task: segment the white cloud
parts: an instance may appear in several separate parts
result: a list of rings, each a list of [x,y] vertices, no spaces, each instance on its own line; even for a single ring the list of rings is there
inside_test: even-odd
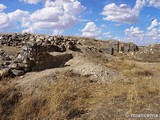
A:
[[[51,22],[57,22],[59,19],[59,15],[60,17],[63,13],[63,10],[61,8],[51,7],[46,7],[44,8],[43,8],[34,12],[31,16],[31,21],[34,22],[46,22],[44,21]]]
[[[110,32],[106,32],[102,33],[103,38],[108,39],[106,40],[110,39],[114,39],[114,38],[111,34]]]
[[[142,42],[142,39],[143,41],[145,36],[144,31],[140,30],[140,28],[138,27],[133,27],[133,26],[130,28],[128,28],[124,30],[126,36],[127,36],[126,40],[130,42],[138,43]]]
[[[106,28],[109,27],[105,24],[102,24],[101,26],[102,28]]]
[[[153,29],[149,31],[147,31],[146,36],[152,39],[153,40],[159,41],[160,43],[160,29],[154,29],[156,28]]]
[[[21,28],[25,29],[21,32],[31,32],[35,33],[35,32],[43,30],[47,30],[48,32],[55,33],[55,30],[61,31],[72,26],[79,20],[79,16],[85,9],[85,7],[81,5],[81,3],[77,0],[44,0],[45,4],[44,3],[44,7],[40,9],[33,12],[34,13],[30,13],[27,11],[19,10],[19,9],[9,13],[7,13],[1,12],[6,8],[4,5],[0,4],[0,31],[2,31],[17,28]],[[22,0],[29,3],[35,4],[38,2],[43,1],[43,0]]]
[[[153,39],[154,40],[160,41],[160,21],[159,23],[157,19],[153,19],[155,20],[152,20],[151,25],[146,29],[149,31],[146,32],[146,36],[148,36],[148,37]]]
[[[108,5],[106,5],[103,9],[102,15],[106,16],[102,19],[109,21],[113,21],[115,22],[126,23],[131,24],[137,22],[139,19],[138,18],[140,10],[144,7],[142,6],[145,6],[146,3],[145,0],[137,0],[135,6],[132,8],[131,8],[125,4],[121,4],[118,6],[114,3],[112,3]]]
[[[30,15],[28,11],[24,11],[17,9],[19,10],[17,10],[13,12],[7,13],[9,14],[5,13],[0,13],[0,31],[2,31],[6,29],[10,29],[20,27],[25,27],[25,24],[27,24],[28,19]]]
[[[160,10],[160,1],[158,0],[145,0],[148,2],[149,6],[154,6],[152,7],[159,8]]]
[[[31,22],[30,26],[24,31],[26,31],[31,32],[36,31],[40,29],[46,29],[52,31],[53,31],[53,29],[63,30],[72,26],[78,21],[78,15],[82,13],[82,10],[83,12],[85,8],[81,4],[78,0],[47,0],[44,6],[44,8],[38,10],[31,14],[30,20]]]
[[[116,22],[125,23],[131,24],[137,22],[138,22],[139,18],[138,19],[140,11],[142,10],[144,6],[151,6],[157,8],[159,8],[160,10],[160,0],[136,0],[136,3],[134,7],[132,8],[128,6],[125,4],[115,5],[117,4],[113,3],[109,4],[104,7],[102,12],[101,14],[105,16],[103,19],[108,21],[112,21]]]
[[[5,5],[1,4],[0,5],[0,12],[4,11],[3,10],[7,8]]]
[[[0,28],[2,28],[6,26],[7,26],[7,25],[9,21],[9,17],[4,13],[0,13]]]
[[[30,4],[37,4],[39,2],[43,0],[19,0]]]
[[[99,37],[99,36],[101,32],[100,28],[97,28],[95,24],[93,23],[95,22],[88,22],[84,28],[82,30],[82,35],[86,37],[95,37],[95,38]]]
[[[141,28],[135,27],[132,26],[131,28],[127,29],[125,29],[125,35],[134,37],[138,37],[144,34],[145,33],[141,30],[139,29]]]
[[[150,43],[148,42],[147,42],[145,38],[145,34],[144,31],[143,31],[138,27],[133,27],[133,26],[130,28],[128,28],[124,30],[126,36],[123,40],[128,42],[132,42],[139,45],[145,45],[146,43]]]
[[[132,14],[131,12],[131,8],[129,8],[126,4],[122,4],[119,6],[118,7],[115,3],[111,3],[113,4],[106,5],[103,10],[102,15],[106,16],[102,19],[109,21],[119,22],[124,23],[133,23],[138,21],[137,16]]]
[[[63,30],[60,30],[56,29],[54,30],[53,31],[53,35],[62,35],[63,34]]]
[[[143,45],[150,44],[158,42],[160,42],[160,25],[158,21],[159,20],[154,19],[149,27],[147,27],[147,31],[146,32],[142,31],[139,27],[134,27],[128,28],[124,30],[126,36],[125,40],[135,42],[135,43]]]
[[[136,0],[136,3],[133,9],[132,10],[134,14],[139,15],[139,12],[144,8],[142,7],[146,6],[146,0]]]
[[[151,23],[151,25],[146,29],[150,30],[159,25],[160,25],[160,24],[157,19],[153,19]]]

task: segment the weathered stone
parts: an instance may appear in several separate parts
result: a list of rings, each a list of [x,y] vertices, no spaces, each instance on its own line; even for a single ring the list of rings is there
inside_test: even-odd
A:
[[[32,68],[31,67],[28,67],[24,68],[24,71],[27,72],[31,72],[32,70]]]
[[[66,49],[64,45],[60,45],[62,46],[59,46],[59,51],[62,52],[66,51]]]
[[[11,64],[11,62],[9,61],[7,61],[3,63],[5,64],[3,65],[7,66]]]
[[[6,55],[4,59],[4,60],[9,61],[13,59],[8,55]]]
[[[15,58],[14,63],[21,63],[23,61],[26,56],[23,56],[26,54],[17,54],[19,55]]]
[[[3,55],[5,53],[4,50],[0,49],[0,55]]]
[[[8,67],[12,69],[16,69],[16,70],[20,69],[20,65],[17,63],[11,63]]]
[[[71,50],[75,51],[77,49],[74,43],[70,41],[69,43],[68,41],[67,47],[70,51]]]
[[[14,74],[13,75],[17,76],[21,76],[25,74],[26,73],[22,70],[17,70],[14,69],[10,71]]]
[[[9,75],[9,69],[7,68],[3,68],[5,69],[0,69],[0,77],[4,77]]]

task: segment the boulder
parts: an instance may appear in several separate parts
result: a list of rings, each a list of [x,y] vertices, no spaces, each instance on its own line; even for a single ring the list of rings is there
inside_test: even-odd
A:
[[[11,56],[7,55],[6,55],[4,59],[4,60],[8,61],[12,60]]]
[[[74,43],[70,41],[69,41],[67,45],[67,47],[69,50],[73,50],[74,51],[77,49]]]
[[[9,69],[7,68],[3,68],[5,69],[0,69],[0,77],[4,77],[9,75]]]
[[[21,76],[25,74],[26,73],[22,70],[17,70],[13,69],[12,71],[11,69],[12,74],[16,76]]]
[[[19,55],[15,58],[14,63],[19,63],[23,61],[25,56],[22,56],[21,54],[17,54]]]
[[[6,66],[10,65],[11,62],[9,61],[5,61],[3,64]]]
[[[16,70],[20,69],[20,65],[17,63],[11,63],[8,67],[11,69],[16,69]]]
[[[4,50],[0,49],[0,55],[3,55],[5,53]]]

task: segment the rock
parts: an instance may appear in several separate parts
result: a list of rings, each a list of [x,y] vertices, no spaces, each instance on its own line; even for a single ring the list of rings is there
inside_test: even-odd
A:
[[[27,51],[28,49],[26,45],[25,45],[20,49],[23,51]]]
[[[64,45],[62,45],[59,47],[60,51],[61,52],[67,51],[66,50],[66,49]]]
[[[3,55],[5,53],[4,50],[0,49],[0,55]]]
[[[14,59],[14,56],[13,55],[9,55],[9,59],[12,60]]]
[[[4,62],[3,64],[8,66],[8,64],[9,66],[11,62],[9,61]]]
[[[4,59],[4,60],[9,61],[13,59],[8,55],[6,55]]]
[[[32,70],[32,68],[31,67],[27,67],[23,70],[26,72],[31,72]]]
[[[15,70],[15,69],[10,71],[16,76],[22,76],[26,73],[22,70]]]
[[[14,63],[19,63],[23,61],[25,56],[22,56],[21,54],[17,54],[19,55],[15,58]]]
[[[20,65],[17,63],[11,63],[9,66],[9,68],[18,70],[19,68],[20,70]]]
[[[23,77],[25,76],[20,76],[21,79],[25,78]]]
[[[0,77],[8,76],[9,74],[9,69],[7,68],[3,68],[5,69],[1,69],[0,72]]]
[[[67,45],[67,47],[69,50],[73,50],[74,51],[77,49],[74,43],[70,41],[69,41]]]

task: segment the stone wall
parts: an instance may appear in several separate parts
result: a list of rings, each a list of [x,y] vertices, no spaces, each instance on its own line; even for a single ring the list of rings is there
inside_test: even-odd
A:
[[[42,35],[24,34],[4,34],[0,36],[0,45],[3,46],[18,47],[22,50],[16,55],[11,57],[6,55],[5,51],[1,50],[0,49],[0,54],[3,59],[6,62],[1,63],[0,68],[0,77],[11,76],[19,76],[23,75],[27,72],[32,71],[37,71],[46,69],[51,68],[60,67],[64,65],[70,58],[71,60],[73,56],[65,51],[69,50],[73,50],[73,51],[77,50],[76,44],[76,40],[74,39],[69,39],[65,38],[62,36],[46,36]],[[58,54],[52,54],[55,53],[58,52]]]
[[[67,53],[66,51],[70,50],[75,51],[80,50],[77,48],[77,44],[79,44],[78,38],[69,38],[61,36],[56,36],[38,35],[30,34],[24,33],[26,34],[19,34],[16,33],[12,34],[4,34],[0,35],[0,45],[5,47],[5,46],[17,48],[17,47],[21,49],[19,53],[14,56],[8,55],[4,52],[6,51],[0,49],[0,56],[3,60],[3,62],[0,61],[0,77],[7,76],[19,76],[23,75],[27,72],[32,71],[36,71],[43,70],[49,68],[59,67],[64,65],[67,61],[73,57],[72,54]],[[118,41],[110,41],[107,45],[104,51],[109,54],[114,55],[115,53],[122,52],[127,52],[134,51],[138,50],[138,48],[135,44],[131,43],[122,43]],[[55,53],[58,52],[58,54],[52,54]]]
[[[106,53],[113,55],[116,53],[122,52],[123,53],[134,52],[138,50],[138,46],[132,43],[124,43],[117,41],[110,41],[108,45],[107,47],[106,45],[106,50],[105,48]]]

